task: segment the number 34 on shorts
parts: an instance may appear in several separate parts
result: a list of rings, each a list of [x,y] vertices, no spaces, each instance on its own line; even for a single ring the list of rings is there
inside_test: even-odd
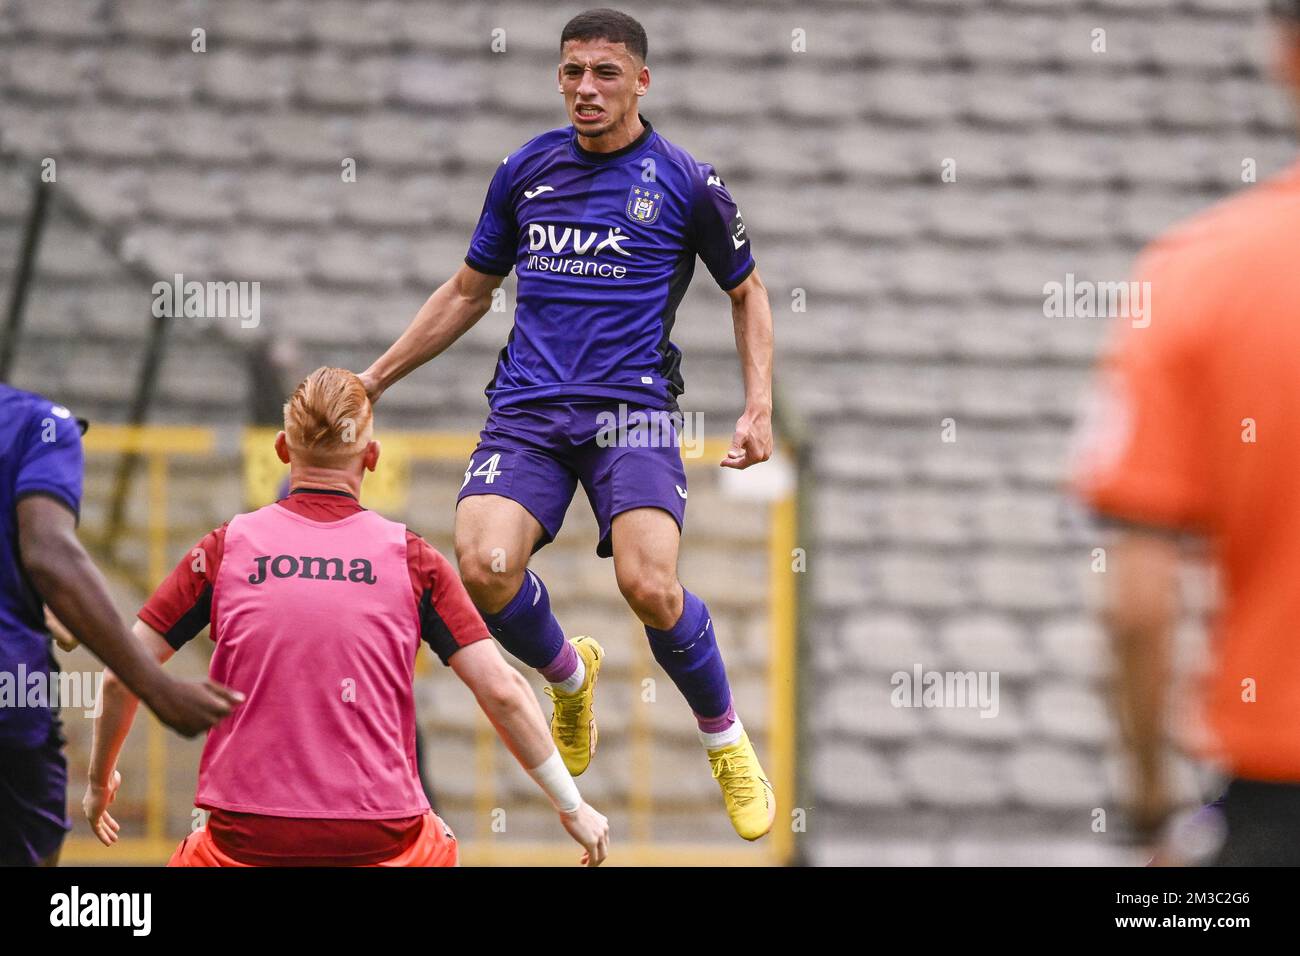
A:
[[[483,478],[485,484],[491,485],[501,473],[499,466],[501,454],[496,452],[485,459],[475,469],[475,460],[472,456],[465,472],[462,489],[468,484],[472,478],[479,477]]]

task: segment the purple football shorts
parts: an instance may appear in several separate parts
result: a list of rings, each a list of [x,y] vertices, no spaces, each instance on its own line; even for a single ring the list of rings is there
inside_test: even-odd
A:
[[[0,746],[0,866],[31,866],[58,850],[72,824],[67,813],[67,764],[63,752],[65,740],[60,723],[56,720],[51,726],[48,738],[40,745],[33,747]]]
[[[671,514],[682,528],[688,487],[679,444],[680,414],[628,403],[596,402],[516,404],[492,410],[468,465],[457,501],[473,495],[495,494],[517,501],[536,518],[544,530],[534,552],[557,537],[578,482],[583,486],[599,526],[598,556],[611,557],[610,527],[615,515],[639,507],[657,507]]]

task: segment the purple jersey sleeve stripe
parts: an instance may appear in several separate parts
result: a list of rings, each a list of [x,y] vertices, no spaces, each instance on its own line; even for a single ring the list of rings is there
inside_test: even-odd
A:
[[[79,502],[64,488],[52,485],[31,483],[16,489],[14,497],[15,505],[24,498],[39,495],[53,499],[68,509],[79,521]]]
[[[505,277],[509,275],[511,267],[507,266],[503,267],[491,266],[469,256],[464,257],[464,263],[476,271],[489,275]]]
[[[735,288],[744,282],[752,273],[756,267],[756,262],[751,258],[748,263],[738,276],[725,284],[721,285],[722,291],[729,291]]]

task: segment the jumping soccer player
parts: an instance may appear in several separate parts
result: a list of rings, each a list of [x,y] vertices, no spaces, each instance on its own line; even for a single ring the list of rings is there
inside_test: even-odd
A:
[[[0,865],[55,865],[69,822],[66,810],[67,775],[60,718],[51,698],[29,707],[31,678],[42,675],[47,688],[58,667],[51,650],[45,607],[53,610],[64,627],[141,695],[162,721],[186,736],[194,736],[224,717],[239,698],[224,688],[177,682],[166,674],[127,631],[110,598],[105,581],[76,537],[75,527],[80,508],[83,477],[82,427],[66,408],[39,395],[0,385],[0,536],[7,559],[0,567]]]
[[[1232,776],[1221,802],[1227,837],[1216,859],[1222,865],[1300,865],[1300,656],[1291,630],[1300,613],[1295,575],[1300,563],[1300,495],[1293,479],[1300,462],[1300,277],[1294,262],[1295,237],[1300,229],[1300,164],[1174,228],[1145,249],[1135,271],[1146,317],[1139,321],[1121,315],[1102,365],[1101,400],[1082,430],[1074,479],[1077,489],[1092,507],[1116,525],[1109,552],[1105,619],[1116,649],[1119,704],[1135,770],[1134,818],[1140,833],[1154,839],[1175,805],[1165,762],[1172,638],[1180,613],[1178,587],[1181,532],[1208,538],[1223,587],[1203,705],[1209,737],[1196,742]],[[1281,74],[1294,99],[1300,102],[1300,0],[1278,0]]]
[[[518,273],[518,299],[513,330],[487,390],[491,411],[459,493],[455,526],[456,549],[464,582],[492,632],[512,654],[544,675],[554,704],[551,732],[572,774],[585,771],[598,743],[592,697],[604,651],[590,636],[566,641],[540,577],[525,568],[531,554],[555,538],[579,481],[600,524],[599,556],[613,556],[618,587],[644,627],[654,656],[688,700],[736,832],[752,841],[771,830],[775,796],[737,716],[709,610],[677,578],[677,559],[688,485],[676,441],[645,441],[677,414],[681,353],[669,339],[677,307],[691,280],[697,253],[730,299],[745,388],[745,408],[722,466],[741,469],[771,457],[772,317],[741,217],[718,172],[664,139],[636,109],[650,87],[645,30],[626,14],[602,8],[578,15],[563,28],[558,82],[572,126],[541,133],[498,165],[463,266],[427,300],[398,341],[362,375],[372,398],[449,346],[488,311],[494,291],[513,267]],[[609,440],[609,421],[636,423]]]
[[[598,866],[607,856],[608,823],[583,801],[547,733],[544,718],[527,682],[499,653],[449,562],[415,533],[360,506],[358,498],[365,470],[375,471],[381,449],[372,436],[372,409],[360,380],[345,369],[320,368],[301,383],[284,409],[285,429],[276,438],[277,455],[290,466],[291,493],[281,501],[236,517],[207,535],[186,555],[140,611],[135,634],[161,662],[210,623],[214,646],[211,675],[243,690],[248,698],[234,718],[208,735],[201,760],[195,805],[210,811],[206,827],[191,834],[176,851],[169,866],[349,865],[449,866],[457,863],[456,839],[430,807],[416,770],[413,672],[421,638],[470,689],[508,747],[556,805],[565,828],[585,849],[583,863]],[[107,811],[122,779],[114,767],[135,713],[135,698],[116,681],[107,681],[103,713],[96,724],[84,811],[97,837],[108,846],[116,841],[118,824]]]

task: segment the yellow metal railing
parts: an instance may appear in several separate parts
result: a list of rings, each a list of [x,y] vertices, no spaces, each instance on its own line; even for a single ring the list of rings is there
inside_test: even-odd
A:
[[[653,738],[643,707],[634,709],[628,732],[632,773],[628,803],[631,813],[631,842],[619,845],[616,861],[633,865],[678,865],[779,864],[789,860],[795,848],[791,814],[795,791],[795,665],[797,616],[795,580],[790,562],[796,543],[797,502],[793,490],[767,505],[769,582],[767,687],[768,693],[768,766],[777,796],[778,814],[772,833],[757,846],[719,843],[655,841],[651,833],[654,808],[649,776]],[[138,453],[147,460],[147,525],[149,581],[155,584],[164,578],[171,566],[168,513],[169,466],[174,457],[212,457],[217,444],[211,431],[198,428],[154,427],[133,428],[98,425],[86,435],[85,446],[89,455]],[[493,807],[498,805],[495,783],[500,741],[481,714],[474,731],[474,804],[481,830],[472,837],[462,834],[461,859],[467,865],[572,864],[575,846],[565,841],[511,843],[490,832]],[[82,831],[69,837],[62,858],[67,863],[161,864],[170,856],[181,836],[166,834],[167,731],[149,714],[144,837],[125,836],[110,850]],[[367,476],[364,494],[365,505],[379,511],[404,512],[410,465],[415,462],[465,462],[476,443],[473,435],[439,433],[391,433],[381,436],[384,467]],[[273,453],[274,429],[247,429],[242,439],[244,494],[250,508],[274,499],[287,471]],[[725,456],[727,442],[706,441],[700,462],[714,462]],[[427,669],[427,655],[421,653],[418,670]]]

